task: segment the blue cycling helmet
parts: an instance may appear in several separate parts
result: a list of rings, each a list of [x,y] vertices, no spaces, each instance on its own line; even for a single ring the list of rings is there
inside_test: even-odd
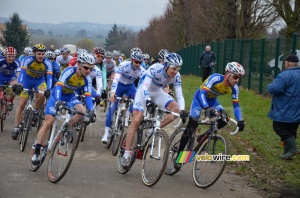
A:
[[[168,53],[164,58],[164,63],[165,61],[164,65],[167,67],[181,67],[183,63],[182,58],[181,56],[175,53]]]

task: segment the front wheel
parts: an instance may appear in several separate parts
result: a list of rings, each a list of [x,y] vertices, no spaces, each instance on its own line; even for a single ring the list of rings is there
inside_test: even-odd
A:
[[[56,139],[49,158],[48,167],[48,178],[52,183],[56,183],[58,182],[64,177],[68,170],[72,162],[75,152],[76,148],[77,138],[76,130],[72,127],[69,126],[67,130],[65,131]]]
[[[158,182],[165,170],[168,158],[169,152],[169,139],[167,133],[163,130],[159,130],[161,131],[156,131],[151,137],[146,146],[144,150],[142,161],[142,166],[141,170],[142,178],[143,181],[146,186],[152,186],[156,184]]]
[[[196,154],[194,161],[193,170],[193,178],[196,185],[201,188],[207,188],[213,185],[219,178],[223,172],[225,168],[226,164],[226,160],[224,155],[228,155],[228,145],[227,140],[223,136],[219,134],[215,134],[214,136],[210,137],[202,144],[200,148]],[[205,159],[202,157],[205,156]]]
[[[0,99],[0,113],[1,119],[0,117],[1,121],[0,120],[1,124],[1,132],[5,131],[4,130],[4,128],[6,116],[7,108],[6,110],[7,106],[7,102],[3,101],[3,99]]]
[[[118,122],[116,129],[114,126],[114,133],[113,131],[114,137],[112,141],[112,155],[115,156],[117,155],[119,148],[122,138],[124,131],[124,126],[122,124],[122,116],[120,116]]]
[[[22,152],[25,150],[25,149],[28,137],[29,131],[31,127],[32,113],[32,109],[27,109],[29,110],[24,110],[26,111],[23,116],[22,124],[22,128],[21,126],[20,131],[21,138],[20,145],[21,143],[20,148]]]

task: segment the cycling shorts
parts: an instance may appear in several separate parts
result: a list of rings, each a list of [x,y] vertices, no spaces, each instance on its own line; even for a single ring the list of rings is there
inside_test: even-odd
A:
[[[25,74],[23,81],[23,85],[22,83],[23,88],[28,89],[32,89],[30,88],[34,87],[34,90],[37,91],[40,89],[45,89],[43,90],[47,89],[47,86],[45,82],[45,78],[43,77],[34,79],[30,78],[26,78],[28,77]],[[20,95],[20,97],[24,98],[28,98],[28,92],[24,90]]]
[[[55,105],[56,101],[52,95],[51,95],[48,100],[45,108],[45,115],[55,115],[56,113]],[[78,104],[83,104],[73,95],[69,95],[67,96],[63,96],[61,97],[62,101],[66,102],[67,106],[72,109]]]

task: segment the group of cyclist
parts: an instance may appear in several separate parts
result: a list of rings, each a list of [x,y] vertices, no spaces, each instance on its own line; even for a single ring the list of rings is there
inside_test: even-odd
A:
[[[15,93],[21,96],[16,110],[15,127],[12,133],[12,139],[18,139],[20,120],[28,98],[28,93],[33,87],[36,92],[36,100],[34,104],[35,111],[41,108],[47,98],[45,109],[45,119],[42,126],[38,131],[34,154],[32,158],[32,165],[40,164],[40,150],[48,132],[53,123],[57,105],[64,103],[82,113],[87,114],[91,121],[95,121],[94,102],[98,105],[109,95],[110,104],[106,115],[105,130],[102,139],[103,144],[107,143],[113,116],[118,104],[116,97],[126,96],[134,100],[133,105],[130,109],[132,119],[127,131],[125,152],[121,160],[123,168],[129,168],[132,158],[132,147],[134,138],[145,111],[152,113],[155,105],[180,114],[181,119],[185,122],[187,115],[185,111],[185,102],[182,90],[180,71],[183,61],[180,55],[164,49],[160,50],[158,62],[151,64],[150,55],[144,54],[140,48],[133,48],[128,59],[117,51],[109,52],[100,47],[95,47],[92,54],[83,49],[78,49],[72,57],[67,47],[57,51],[47,51],[44,45],[38,44],[33,47],[24,49],[24,57],[16,58],[17,53],[15,47],[7,47],[4,51],[4,56],[0,56],[0,84],[8,84],[12,86],[9,102],[9,109],[12,110]],[[231,94],[235,114],[240,130],[243,130],[245,124],[243,120],[238,100],[238,81],[244,74],[244,69],[239,63],[231,62],[225,67],[226,75],[213,74],[205,81],[195,93],[191,106],[188,123],[185,131],[182,136],[178,153],[183,150],[190,136],[192,131],[196,130],[201,111],[205,110],[205,115],[209,116],[214,109],[220,110],[224,109],[216,98],[221,95]],[[162,128],[177,118],[172,115],[167,115],[161,123]],[[81,104],[74,93],[84,93],[86,108]],[[82,115],[76,114],[71,121],[70,125],[75,125]],[[173,84],[176,100],[169,86]],[[219,128],[224,127],[224,120],[220,120]],[[175,169],[180,169],[181,165],[174,163]],[[108,85],[109,94],[105,91]]]

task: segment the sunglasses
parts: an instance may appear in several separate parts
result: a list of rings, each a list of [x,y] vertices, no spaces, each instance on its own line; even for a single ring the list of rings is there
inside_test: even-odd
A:
[[[137,61],[135,60],[133,61],[137,64],[141,64],[141,61]]]
[[[17,56],[13,55],[7,55],[8,58],[15,58]]]
[[[105,56],[101,54],[97,54],[95,55],[99,58],[103,58]]]
[[[240,76],[232,75],[234,76],[232,76],[234,80],[236,80],[240,79]]]
[[[93,68],[94,67],[82,66],[85,70],[90,70],[90,72]]]

